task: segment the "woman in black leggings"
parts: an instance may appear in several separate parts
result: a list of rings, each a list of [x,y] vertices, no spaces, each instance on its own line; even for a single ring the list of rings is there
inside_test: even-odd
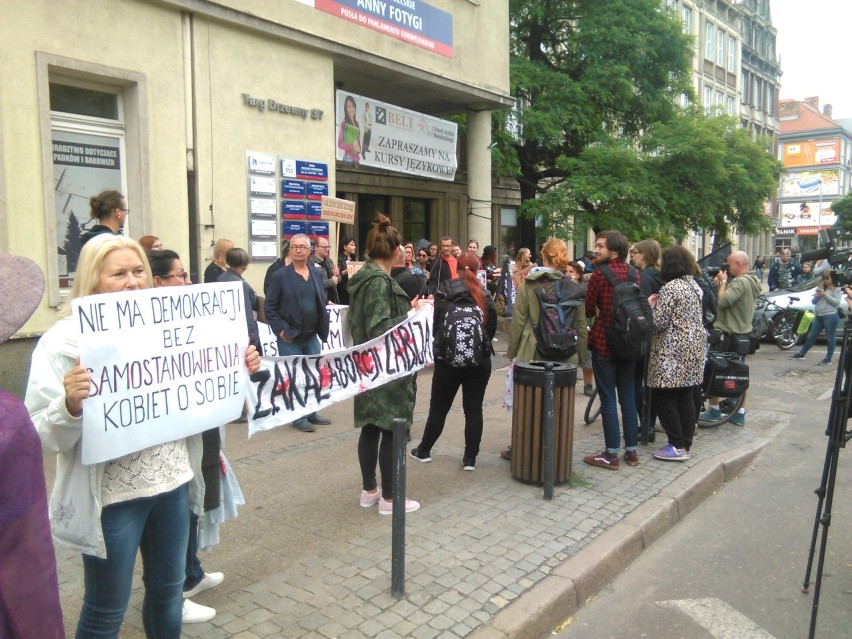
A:
[[[496,307],[490,295],[477,278],[478,261],[474,254],[467,253],[458,258],[458,277],[442,283],[436,296],[434,335],[435,368],[433,374],[429,414],[421,443],[411,451],[411,456],[422,462],[431,462],[431,449],[442,433],[446,418],[458,390],[462,387],[462,398],[465,421],[465,447],[463,457],[463,470],[474,471],[483,429],[483,399],[491,371],[491,342],[496,331]],[[467,341],[459,335],[448,330],[454,310],[462,307],[471,310],[470,316],[481,323],[479,353],[461,351],[456,348]],[[450,356],[444,346],[448,340],[455,351]]]

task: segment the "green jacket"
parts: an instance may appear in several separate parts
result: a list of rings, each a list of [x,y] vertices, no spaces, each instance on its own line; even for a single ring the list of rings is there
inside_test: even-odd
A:
[[[361,344],[377,337],[405,319],[411,307],[410,300],[395,280],[388,275],[372,261],[367,261],[361,269],[349,279],[347,289],[350,296],[349,319],[354,344]],[[356,429],[368,424],[373,424],[385,430],[392,430],[394,418],[403,418],[411,422],[413,415],[415,397],[412,374],[357,395],[354,399],[354,419]]]
[[[751,331],[755,305],[755,298],[761,293],[762,287],[754,273],[750,272],[730,280],[724,294],[718,297],[717,312],[717,317],[714,323],[714,328],[725,333],[745,334]]]
[[[562,279],[563,274],[557,270],[544,266],[532,268],[517,291],[516,298],[511,321],[508,354],[509,358],[524,361],[540,360],[544,359],[538,351],[533,327],[538,325],[540,310],[540,305],[534,290],[541,284]],[[577,324],[584,313],[578,312],[576,316]],[[567,360],[576,362],[576,354]],[[584,320],[581,325],[584,329],[586,325]],[[577,326],[578,331],[582,327]]]

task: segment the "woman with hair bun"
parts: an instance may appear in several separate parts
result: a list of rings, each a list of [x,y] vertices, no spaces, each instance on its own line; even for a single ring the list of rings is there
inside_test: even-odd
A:
[[[419,445],[411,450],[411,456],[421,462],[430,462],[432,448],[442,433],[448,413],[460,386],[462,390],[463,409],[465,417],[465,445],[462,463],[465,471],[474,471],[484,425],[482,408],[485,391],[491,374],[491,343],[496,331],[496,307],[490,294],[476,277],[480,259],[473,253],[465,252],[458,259],[458,277],[442,282],[438,290],[433,326],[435,361],[435,368],[433,373],[429,414],[422,439]],[[476,365],[458,367],[444,360],[442,345],[450,311],[461,306],[475,308],[482,323],[484,338],[480,362]]]
[[[86,244],[89,240],[98,235],[106,234],[118,235],[125,225],[129,211],[126,199],[119,191],[108,190],[90,198],[90,218],[99,222],[81,234],[81,246]]]
[[[432,301],[415,297],[412,301],[390,274],[400,252],[402,243],[401,237],[385,215],[378,213],[366,239],[365,250],[369,257],[364,265],[349,281],[350,308],[349,314],[354,344],[362,344],[380,336]],[[357,395],[354,401],[355,428],[362,428],[358,444],[358,455],[362,478],[361,507],[369,507],[378,504],[379,515],[391,515],[393,511],[392,492],[393,419],[397,417],[412,418],[414,406],[414,389],[411,374]],[[421,506],[417,501],[406,499],[405,512],[415,512]],[[376,479],[377,463],[381,473],[381,486],[379,489]]]

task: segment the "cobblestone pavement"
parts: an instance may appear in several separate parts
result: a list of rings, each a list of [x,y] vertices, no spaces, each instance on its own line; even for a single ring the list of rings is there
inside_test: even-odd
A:
[[[225,449],[248,499],[237,520],[222,525],[222,543],[202,559],[207,570],[224,570],[226,583],[193,599],[218,610],[212,622],[184,626],[184,637],[252,639],[256,637],[317,638],[465,637],[488,626],[495,615],[523,596],[561,564],[704,460],[771,435],[788,416],[768,410],[752,410],[745,428],[727,425],[712,431],[699,431],[690,461],[682,463],[657,462],[650,457],[651,447],[640,448],[641,465],[613,472],[582,465],[582,456],[602,449],[600,422],[585,427],[582,422],[583,395],[576,397],[572,485],[556,487],[553,501],[543,500],[541,488],[515,481],[498,452],[509,440],[511,420],[501,405],[505,370],[495,369],[486,396],[486,432],[475,472],[461,472],[463,417],[458,396],[441,440],[432,451],[435,462],[423,465],[408,458],[408,493],[423,502],[423,508],[406,518],[406,596],[398,601],[390,593],[391,557],[391,519],[357,505],[360,483],[355,449],[359,432],[351,428],[351,405],[348,401],[325,412],[336,424],[308,435],[286,427],[244,441],[245,425],[231,424]],[[58,547],[60,586],[69,634],[75,629],[82,591],[81,558]],[[141,580],[138,574],[121,637],[141,638]],[[428,410],[430,373],[421,374],[413,434],[416,445]]]

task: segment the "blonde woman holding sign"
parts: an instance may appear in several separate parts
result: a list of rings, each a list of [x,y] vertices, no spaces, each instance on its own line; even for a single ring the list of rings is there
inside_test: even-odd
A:
[[[38,432],[45,452],[57,455],[56,478],[49,511],[54,539],[83,553],[85,592],[76,637],[116,637],[123,621],[130,594],[137,551],[142,553],[145,593],[142,614],[146,637],[161,639],[180,639],[182,619],[182,601],[190,508],[199,513],[205,493],[200,469],[201,435],[164,443],[103,463],[83,465],[81,461],[83,400],[89,396],[91,380],[88,370],[80,365],[77,328],[72,317],[65,317],[43,335],[34,352],[25,402]],[[69,300],[89,295],[144,289],[152,285],[150,266],[140,245],[131,239],[104,234],[89,241],[81,252],[76,276]],[[261,360],[253,346],[246,352],[246,364],[251,372],[258,369]]]

